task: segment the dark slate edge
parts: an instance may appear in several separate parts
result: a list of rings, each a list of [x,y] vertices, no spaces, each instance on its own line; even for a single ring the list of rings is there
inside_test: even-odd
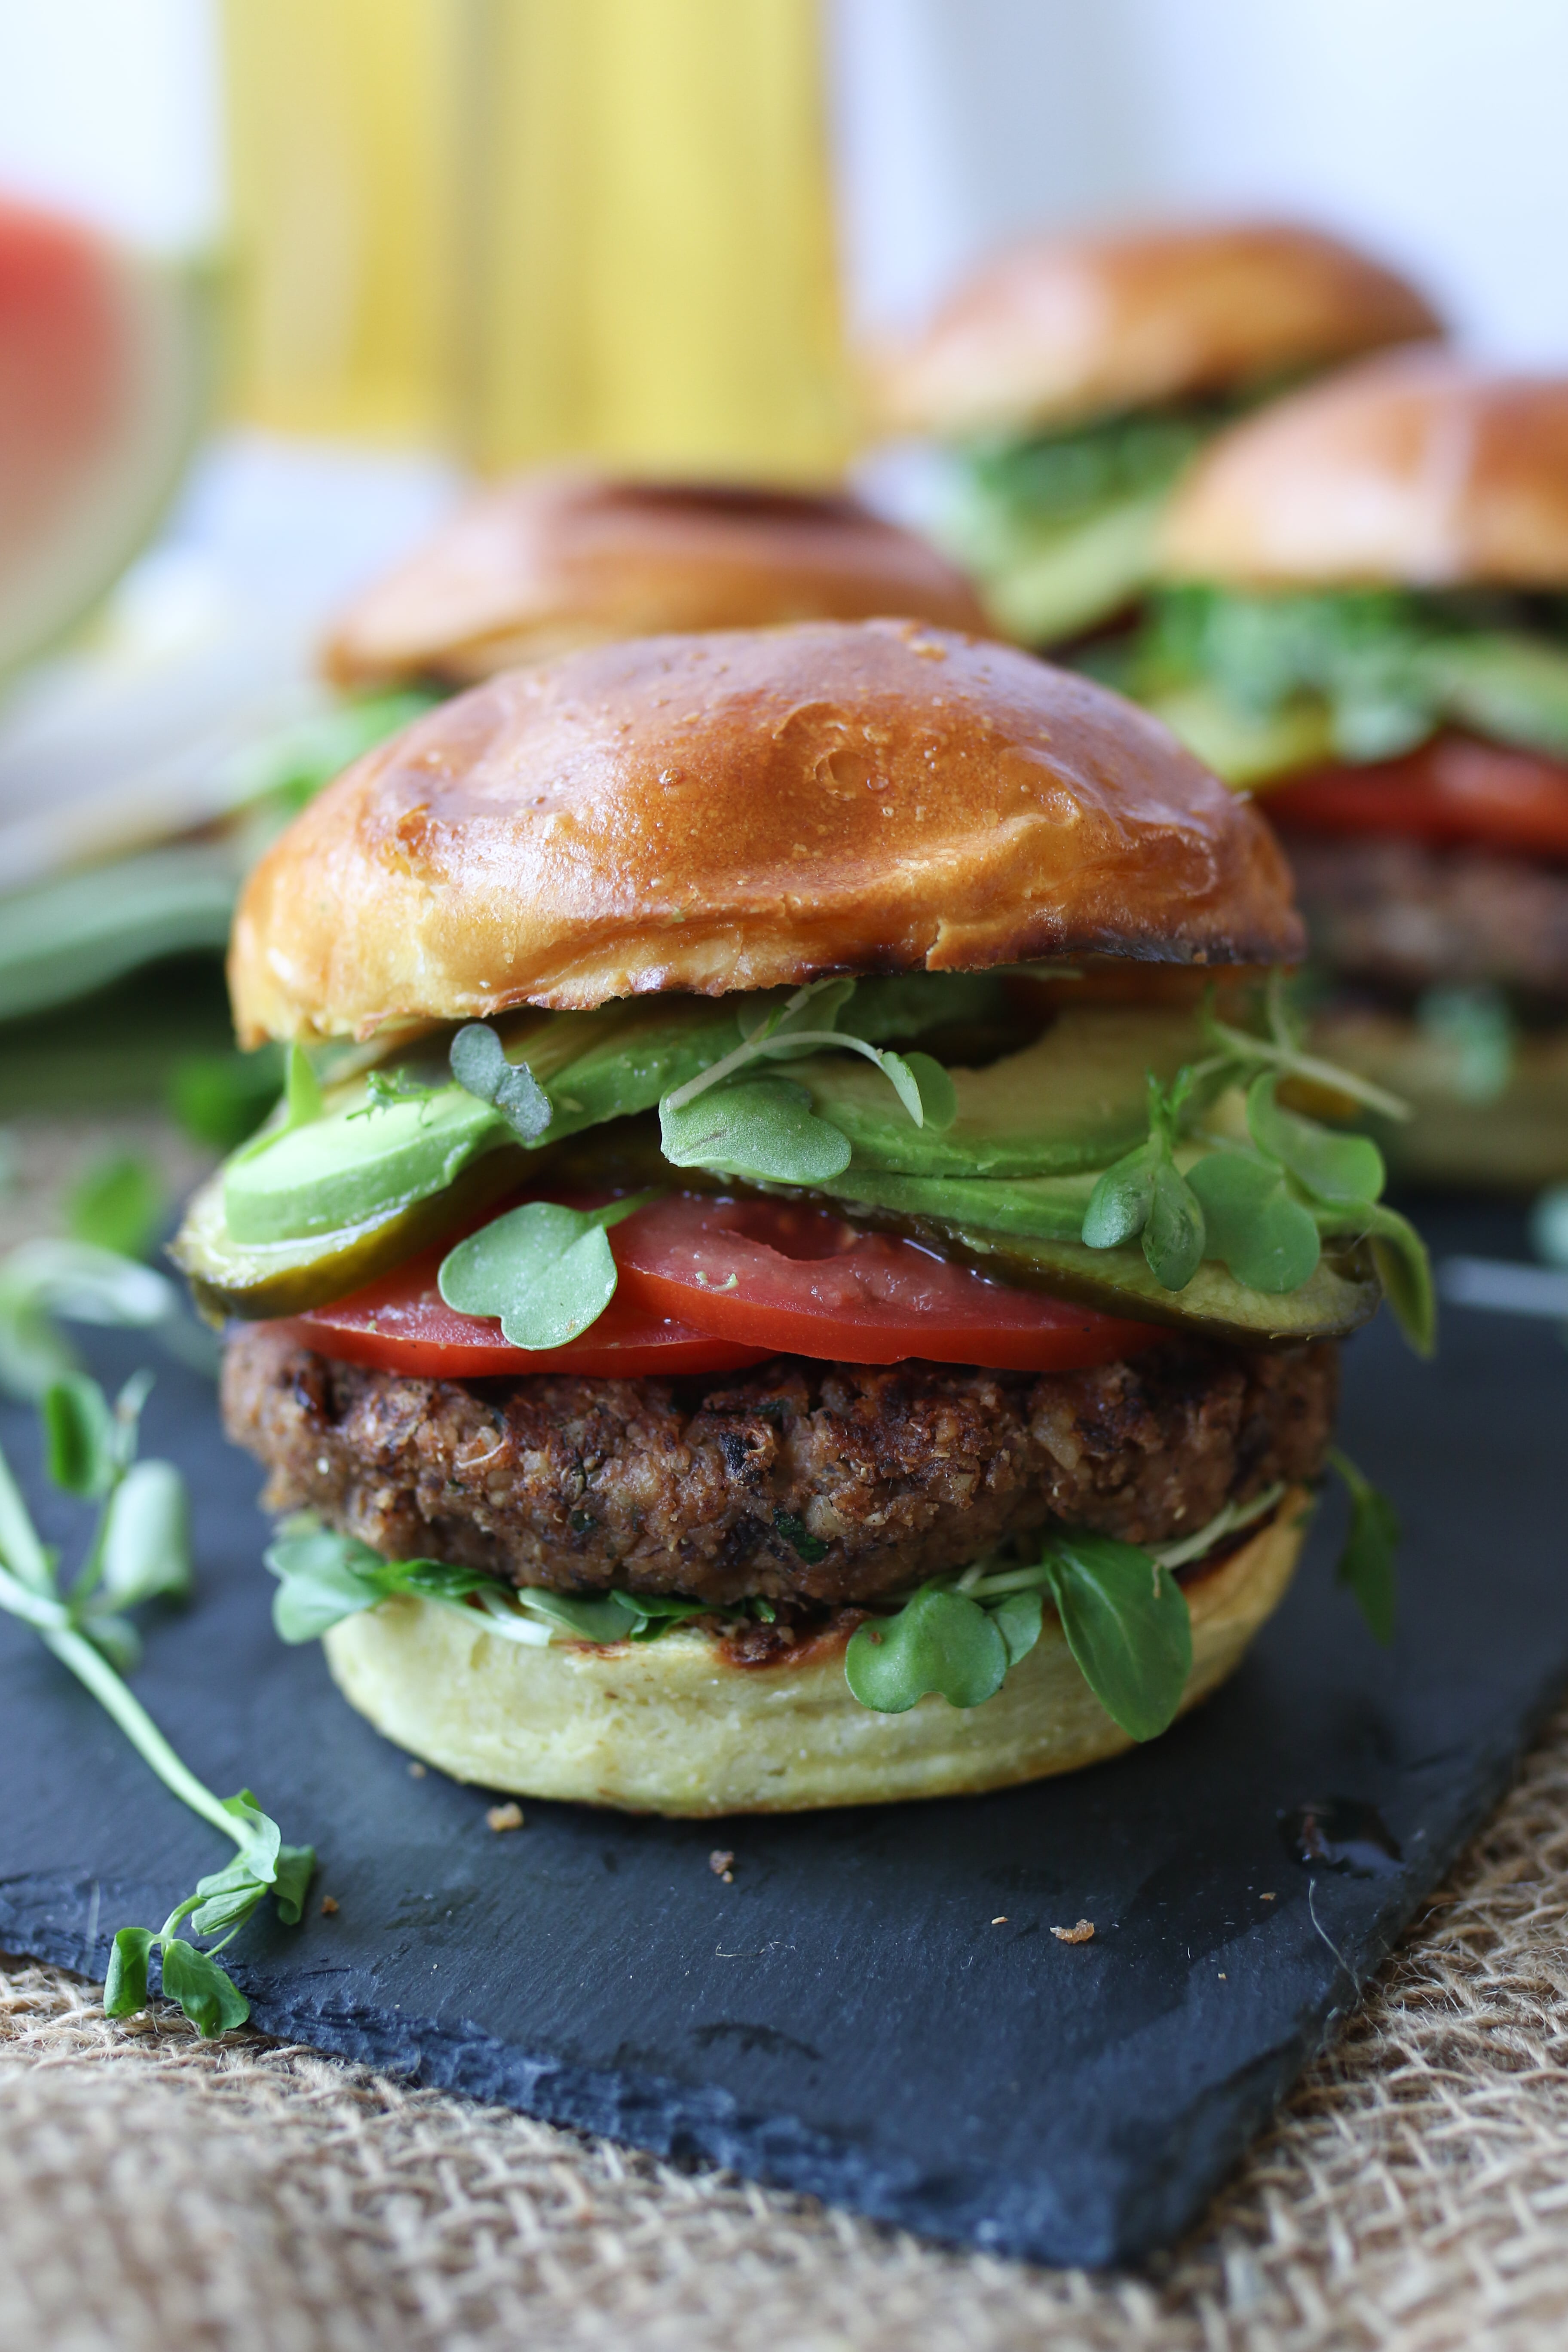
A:
[[[1563,1696],[1553,1675],[1507,1739],[1498,1739],[1479,1767],[1468,1803],[1451,1819],[1441,1840],[1422,1846],[1418,1862],[1387,1885],[1392,1895],[1353,1939],[1342,1942],[1338,1981],[1345,1990],[1318,2011],[1303,2009],[1298,2032],[1192,2105],[1165,2136],[1171,2161],[1144,2176],[1155,2184],[1119,2199],[1105,2263],[1136,2263],[1174,2242],[1199,2221],[1209,2202],[1297,2081],[1335,2038],[1340,2023],[1359,2006],[1367,1987],[1423,1903],[1493,1814]],[[1035,2256],[1031,2259],[1096,2265],[1089,2256]],[[1206,2149],[1194,2159],[1194,2144],[1207,2141]],[[1203,2183],[1199,2195],[1191,2193],[1194,2178]]]
[[[706,2164],[837,2204],[929,2238],[1047,2264],[1098,2267],[1137,2261],[1188,2227],[1331,2028],[1337,2008],[1323,2021],[1305,2011],[1296,2031],[1174,2121],[1167,2136],[1172,2154],[1153,2189],[1127,2197],[1123,2168],[1104,2162],[1087,2169],[1068,2201],[1045,2173],[1022,2174],[1001,2184],[990,2168],[971,2161],[938,2174],[888,2160],[785,2115],[746,2109],[729,2093],[653,2075],[585,2068],[501,2042],[478,2026],[422,2023],[373,2004],[334,2005],[324,1985],[319,2007],[237,1960],[232,1971],[251,2000],[258,2030],[428,2085],[520,2109],[554,2125],[617,2140],[679,2162]],[[0,1885],[0,1945],[100,1979],[108,1960],[109,1933],[89,1940],[64,1922],[87,1909],[84,1881],[33,1877]],[[1431,1875],[1404,1879],[1355,1939],[1358,1988],[1386,1951],[1449,1856],[1446,1848]],[[103,1887],[100,1914],[121,1916]]]

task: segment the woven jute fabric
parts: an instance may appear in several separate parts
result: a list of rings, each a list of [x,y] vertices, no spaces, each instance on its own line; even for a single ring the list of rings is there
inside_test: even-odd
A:
[[[0,2348],[55,2352],[368,2352],[368,2347],[590,2347],[640,2352],[1016,2352],[1044,2344],[1091,2352],[1324,2352],[1364,2346],[1425,2352],[1462,2346],[1533,2352],[1568,2341],[1568,1709],[1526,1766],[1518,1787],[1185,2246],[1138,2276],[1051,2273],[937,2249],[727,2175],[681,2172],[647,2158],[247,2035],[204,2046],[174,2011],[112,2026],[98,2013],[94,1988],[18,1962],[0,1977]]]

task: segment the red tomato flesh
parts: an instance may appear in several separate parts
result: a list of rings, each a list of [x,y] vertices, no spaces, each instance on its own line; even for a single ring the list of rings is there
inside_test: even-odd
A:
[[[1400,760],[1359,767],[1337,767],[1317,772],[1266,793],[1267,814],[1282,828],[1336,835],[1390,835],[1441,845],[1487,846],[1549,859],[1568,860],[1568,766],[1543,756],[1455,735],[1442,735]]]
[[[562,1349],[533,1353],[507,1345],[495,1320],[462,1316],[441,1301],[436,1280],[444,1249],[434,1249],[348,1298],[279,1325],[319,1354],[428,1377],[472,1379],[552,1371],[630,1377],[733,1370],[779,1353],[869,1365],[916,1359],[1026,1370],[1079,1370],[1123,1358],[1161,1339],[1161,1329],[996,1283],[905,1239],[865,1232],[829,1211],[805,1205],[676,1194],[649,1204],[610,1231],[620,1282],[611,1306],[590,1329]]]
[[[865,1365],[912,1359],[1037,1370],[1086,1368],[1119,1359],[1162,1338],[1158,1329],[992,1281],[909,1240],[859,1230],[829,1210],[766,1201],[724,1201],[679,1194],[648,1205],[612,1233],[623,1291],[650,1307],[679,1314],[707,1330],[773,1350]]]
[[[618,1288],[608,1307],[587,1331],[559,1349],[527,1352],[504,1341],[498,1320],[468,1317],[445,1305],[437,1287],[437,1271],[448,1244],[427,1252],[344,1299],[276,1325],[316,1353],[386,1370],[435,1379],[478,1379],[558,1371],[607,1377],[700,1374],[736,1370],[761,1360],[770,1350],[710,1335],[656,1307],[644,1307]]]

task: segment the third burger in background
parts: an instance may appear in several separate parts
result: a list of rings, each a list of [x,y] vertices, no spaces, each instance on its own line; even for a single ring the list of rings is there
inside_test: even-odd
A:
[[[1169,515],[1164,553],[1173,579],[1113,675],[1162,714],[1220,772],[1263,793],[1292,857],[1324,993],[1316,1020],[1322,1050],[1409,1099],[1417,1117],[1383,1134],[1405,1173],[1527,1188],[1568,1177],[1568,381],[1489,375],[1447,354],[1418,353],[1372,362],[1233,429],[1197,467]]]
[[[943,447],[933,493],[920,496],[921,520],[977,579],[994,623],[1007,635],[1034,646],[1059,646],[1110,621],[1133,604],[1152,574],[1159,520],[1183,468],[1237,413],[1288,383],[1369,351],[1441,334],[1441,323],[1421,296],[1399,277],[1333,237],[1289,223],[1238,223],[1037,238],[995,256],[959,287],[921,331],[887,348],[873,360],[873,398],[881,425],[894,433],[927,436]]]

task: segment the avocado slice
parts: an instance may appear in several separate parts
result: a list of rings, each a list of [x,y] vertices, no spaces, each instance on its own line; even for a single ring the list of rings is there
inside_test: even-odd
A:
[[[958,1113],[942,1131],[915,1126],[883,1076],[863,1061],[826,1055],[789,1065],[788,1076],[811,1092],[814,1110],[849,1138],[855,1172],[877,1169],[928,1178],[1005,1178],[1046,1175],[1105,1166],[1142,1139],[1148,1129],[1146,1078],[1152,1069],[1163,1083],[1206,1050],[1201,1030],[1191,1010],[1108,1006],[1066,1011],[1037,1042],[979,1070],[953,1070]]]
[[[510,1145],[487,1152],[465,1167],[447,1189],[380,1216],[328,1233],[273,1242],[242,1244],[229,1231],[225,1213],[225,1171],[219,1170],[193,1197],[169,1255],[187,1276],[199,1309],[216,1322],[231,1316],[251,1320],[287,1317],[349,1295],[475,1218],[522,1184],[536,1178],[546,1155]]]

